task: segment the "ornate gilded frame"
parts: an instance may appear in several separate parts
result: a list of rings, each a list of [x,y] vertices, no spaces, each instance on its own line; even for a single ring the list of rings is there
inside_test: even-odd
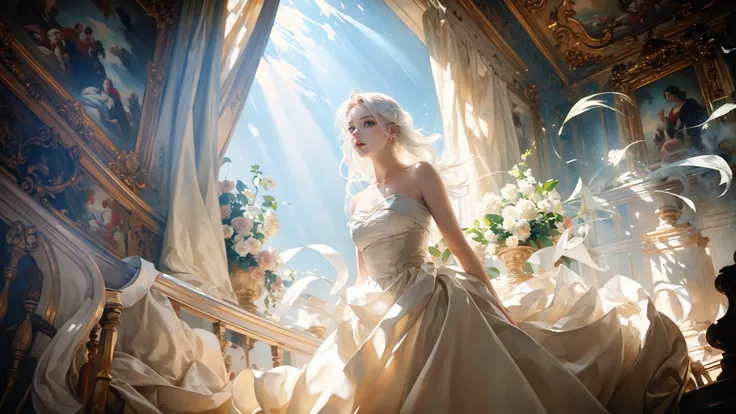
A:
[[[562,57],[568,66],[568,73],[595,64],[603,65],[605,71],[617,62],[630,58],[632,50],[639,50],[647,36],[634,35],[615,40],[610,29],[605,29],[602,37],[591,36],[577,17],[574,0],[503,0],[560,76],[567,82],[571,81],[560,66],[560,62],[556,57]],[[656,36],[666,38],[677,35],[693,24],[717,18],[728,6],[728,1],[718,0],[711,0],[695,5],[689,1],[680,8],[672,20],[666,21],[647,29]]]
[[[84,112],[80,103],[74,99],[70,93],[40,65],[26,47],[17,39],[8,26],[0,21],[0,63],[10,71],[17,82],[24,86],[26,95],[39,103],[43,110],[57,114],[72,129],[76,145],[80,146],[84,152],[106,164],[125,185],[135,192],[145,189],[148,184],[148,177],[153,158],[154,139],[160,110],[164,77],[170,56],[170,41],[173,35],[173,24],[177,2],[173,0],[136,0],[147,14],[153,17],[159,30],[153,59],[146,64],[148,77],[142,107],[142,115],[134,151],[120,150],[93,120]]]
[[[615,65],[611,70],[609,85],[612,90],[626,94],[635,102],[635,93],[638,89],[688,67],[693,67],[709,113],[718,107],[714,104],[734,89],[723,60],[720,58],[715,35],[703,25],[696,25],[688,29],[680,40],[651,39],[642,47],[639,57],[632,61]],[[644,139],[638,107],[618,98],[615,101],[618,112],[617,116],[622,146]],[[646,151],[639,151],[639,159],[650,165]]]
[[[151,259],[155,256],[153,250],[157,244],[153,239],[164,233],[164,219],[142,200],[135,190],[126,184],[122,178],[116,175],[109,166],[101,162],[89,149],[84,150],[86,142],[80,142],[77,129],[60,113],[49,109],[47,101],[36,98],[34,81],[20,82],[15,74],[0,64],[0,82],[4,83],[39,119],[54,135],[53,139],[68,148],[67,154],[74,167],[70,177],[50,187],[40,189],[42,194],[53,194],[63,191],[66,186],[72,185],[81,172],[86,174],[91,180],[119,203],[126,210],[131,213],[127,236],[127,256],[137,255]],[[112,246],[101,243],[80,229],[62,212],[40,199],[42,205],[92,245],[99,246],[114,256],[119,256]],[[28,188],[23,189],[27,192],[32,191]]]

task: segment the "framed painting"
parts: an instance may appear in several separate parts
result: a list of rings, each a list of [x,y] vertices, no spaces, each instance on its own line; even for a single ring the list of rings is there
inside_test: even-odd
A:
[[[687,65],[639,87],[634,92],[634,98],[638,113],[638,129],[645,144],[647,160],[649,164],[661,161],[662,154],[671,153],[678,150],[670,142],[678,145],[682,141],[686,146],[701,150],[705,149],[703,138],[697,129],[690,130],[689,139],[683,141],[675,131],[678,125],[692,124],[699,123],[707,119],[709,102],[705,98],[696,69],[693,65]],[[678,141],[670,141],[676,137]]]
[[[92,146],[93,150],[101,149],[97,155],[107,162],[120,152],[135,152],[146,167],[151,159],[151,139],[159,112],[161,85],[168,55],[169,24],[173,19],[174,1],[152,2],[129,0],[109,0],[102,2],[67,0],[8,0],[0,4],[0,21],[6,34],[10,34],[12,49],[19,57],[11,67],[16,76],[30,78],[30,72],[41,81],[45,93],[41,95],[78,130],[88,129],[101,144]],[[74,110],[76,116],[68,116]]]
[[[108,170],[95,161],[70,139],[66,128],[50,114],[39,110],[37,104],[23,95],[24,89],[7,71],[0,69],[0,171],[14,177],[20,187],[49,211],[88,240],[91,245],[105,250],[119,258],[141,253],[142,248],[152,248],[157,241],[162,225],[147,206],[126,187],[115,184]]]
[[[547,177],[549,172],[546,168],[547,163],[543,162],[542,148],[540,148],[539,138],[542,133],[541,121],[537,106],[534,102],[536,95],[535,88],[529,89],[525,91],[526,97],[524,97],[512,88],[509,88],[509,100],[511,113],[516,137],[521,153],[531,149],[533,154],[529,159],[529,165],[537,178]]]

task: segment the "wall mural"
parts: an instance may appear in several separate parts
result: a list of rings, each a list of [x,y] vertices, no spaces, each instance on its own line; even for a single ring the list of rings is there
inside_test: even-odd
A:
[[[21,44],[30,50],[40,65],[83,105],[84,110],[121,150],[134,150],[142,113],[142,101],[145,93],[147,77],[146,64],[153,59],[158,31],[155,20],[151,17],[133,0],[110,0],[103,2],[83,2],[72,0],[49,1],[39,0],[23,1],[4,1],[0,13]]]
[[[48,209],[76,228],[95,244],[100,245],[119,257],[127,256],[127,240],[130,221],[130,212],[111,196],[80,167],[81,150],[77,147],[69,148],[61,142],[58,134],[45,124],[4,85],[0,82],[0,166],[14,176],[22,188]]]
[[[577,18],[582,24],[589,35],[595,38],[604,38],[607,29],[612,32],[610,42],[614,42],[629,36],[635,35],[672,18],[687,2],[692,8],[701,5],[696,3],[707,3],[712,0],[689,1],[683,0],[575,0],[574,9],[577,14]]]

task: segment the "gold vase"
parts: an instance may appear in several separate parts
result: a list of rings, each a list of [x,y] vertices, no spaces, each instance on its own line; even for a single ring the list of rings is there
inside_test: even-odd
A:
[[[519,246],[515,247],[504,247],[499,249],[498,256],[504,263],[509,271],[501,277],[508,283],[514,285],[521,283],[532,278],[532,276],[524,271],[525,267],[528,260],[537,249],[529,246]]]
[[[258,315],[258,308],[255,302],[262,295],[264,288],[264,281],[254,278],[251,271],[247,271],[242,269],[238,263],[230,263],[230,276],[232,286],[238,300],[238,304],[247,311]]]

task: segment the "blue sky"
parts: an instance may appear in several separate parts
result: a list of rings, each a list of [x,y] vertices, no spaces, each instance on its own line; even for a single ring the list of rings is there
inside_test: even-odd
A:
[[[329,245],[340,253],[348,264],[351,278],[355,277],[355,250],[349,235],[345,210],[345,183],[338,171],[342,151],[334,116],[336,107],[353,91],[374,91],[392,95],[414,118],[416,123],[427,133],[441,133],[442,123],[432,78],[427,48],[383,1],[345,2],[326,0],[282,0],[273,30],[243,113],[226,154],[233,161],[222,169],[221,178],[250,180],[250,165],[259,164],[264,173],[276,179],[277,187],[270,192],[276,199],[291,204],[278,207],[282,233],[269,244],[280,250],[317,243]],[[336,275],[325,259],[315,253],[304,252],[286,265],[300,271],[317,270],[319,274],[335,279]],[[325,283],[314,282],[308,292],[327,299],[329,288]]]

